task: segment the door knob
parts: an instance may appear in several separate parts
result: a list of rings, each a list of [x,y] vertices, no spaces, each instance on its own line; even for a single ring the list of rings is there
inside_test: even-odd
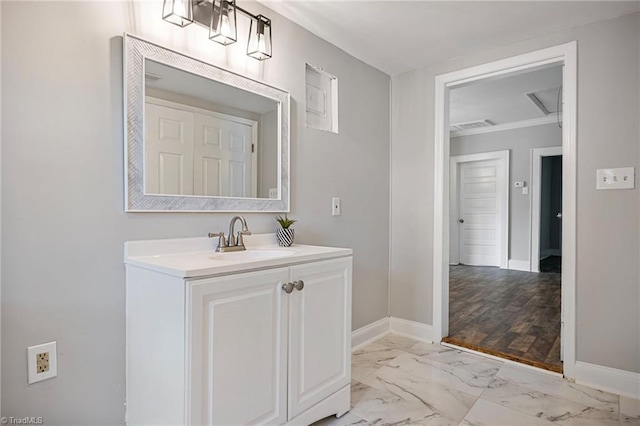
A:
[[[304,282],[301,280],[297,281],[294,281],[293,285],[294,285],[296,289],[300,291],[303,290],[304,286]]]
[[[464,223],[464,219],[461,218],[457,221],[459,221],[459,223]]]
[[[285,293],[289,294],[293,291],[294,287],[294,284],[290,282],[289,282],[282,285],[282,289],[286,292]]]

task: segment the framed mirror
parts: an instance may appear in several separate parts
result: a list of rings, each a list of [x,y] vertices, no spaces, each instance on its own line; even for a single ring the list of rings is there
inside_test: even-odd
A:
[[[289,128],[290,98],[287,92],[203,62],[125,33],[124,40],[125,177],[125,210],[129,212],[156,211],[289,212]]]

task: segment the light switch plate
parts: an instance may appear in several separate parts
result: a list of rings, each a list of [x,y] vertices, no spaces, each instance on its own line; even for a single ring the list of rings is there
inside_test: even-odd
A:
[[[339,197],[333,197],[332,200],[332,216],[340,216],[341,214],[341,202]]]
[[[27,348],[28,384],[31,384],[57,376],[57,353],[56,340],[48,343],[32,346]]]
[[[597,183],[596,188],[599,190],[622,189],[635,189],[635,171],[634,167],[627,167],[625,168],[599,169],[597,171]]]

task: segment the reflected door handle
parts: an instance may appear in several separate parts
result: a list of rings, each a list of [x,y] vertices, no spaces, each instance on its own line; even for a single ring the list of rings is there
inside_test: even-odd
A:
[[[464,218],[463,220],[462,218],[458,220],[460,224],[461,223],[464,223]]]

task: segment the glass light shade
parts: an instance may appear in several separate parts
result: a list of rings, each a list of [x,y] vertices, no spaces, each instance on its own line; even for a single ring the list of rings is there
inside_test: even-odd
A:
[[[164,0],[162,17],[166,21],[181,27],[185,27],[193,22],[193,13],[191,0]]]
[[[212,13],[209,38],[214,41],[224,45],[228,45],[237,41],[236,13],[236,4],[235,0],[213,0],[212,7]]]
[[[262,15],[258,15],[255,20],[251,20],[249,39],[247,47],[247,55],[259,60],[264,60],[272,57],[271,23],[270,19],[267,18]]]

